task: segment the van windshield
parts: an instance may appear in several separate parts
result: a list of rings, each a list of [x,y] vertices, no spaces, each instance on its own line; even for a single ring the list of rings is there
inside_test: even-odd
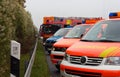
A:
[[[43,28],[42,31],[47,34],[52,34],[50,33],[54,34],[57,30],[61,28],[61,25],[53,24],[43,24]]]
[[[95,41],[110,42],[115,42],[113,41],[117,42],[120,41],[120,20],[105,20],[103,21],[102,21],[94,25],[94,27],[89,31],[87,33],[82,39],[84,41]]]
[[[83,35],[91,26],[89,25],[80,25],[76,26],[70,31],[66,34],[64,38],[80,38],[82,34]]]
[[[71,28],[68,29],[66,28],[62,28],[58,30],[53,36],[65,36],[70,29]]]

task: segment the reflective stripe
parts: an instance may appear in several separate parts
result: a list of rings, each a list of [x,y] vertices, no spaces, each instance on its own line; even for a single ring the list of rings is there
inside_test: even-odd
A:
[[[99,57],[107,57],[109,53],[110,53],[118,48],[119,47],[111,47],[107,49],[102,52]]]
[[[112,56],[116,56],[116,54],[120,53],[120,49],[116,49],[118,50],[114,52]]]
[[[112,52],[107,55],[109,56],[115,56],[119,51],[120,53],[120,48],[118,49],[117,49]]]

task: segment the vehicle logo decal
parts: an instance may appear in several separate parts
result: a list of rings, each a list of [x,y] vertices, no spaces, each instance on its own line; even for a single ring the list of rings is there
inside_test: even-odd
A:
[[[100,57],[104,57],[109,56],[107,55],[118,48],[119,47],[111,47],[103,51],[100,55]]]
[[[82,64],[85,64],[87,61],[87,57],[86,56],[82,56],[80,60],[81,65]]]

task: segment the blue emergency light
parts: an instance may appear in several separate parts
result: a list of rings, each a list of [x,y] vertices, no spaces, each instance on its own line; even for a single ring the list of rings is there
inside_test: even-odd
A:
[[[111,13],[110,12],[109,17],[112,16],[117,16],[117,13]]]
[[[120,12],[112,12],[110,13],[109,14],[109,18],[120,18]]]

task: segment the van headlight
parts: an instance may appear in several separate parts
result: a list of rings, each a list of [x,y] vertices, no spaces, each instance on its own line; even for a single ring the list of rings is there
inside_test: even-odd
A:
[[[68,61],[69,55],[66,53],[65,52],[64,58],[67,62]]]
[[[55,51],[55,47],[52,47],[52,51]]]
[[[108,57],[105,62],[105,65],[120,65],[120,57]]]
[[[65,52],[67,48],[62,48],[62,52]]]

